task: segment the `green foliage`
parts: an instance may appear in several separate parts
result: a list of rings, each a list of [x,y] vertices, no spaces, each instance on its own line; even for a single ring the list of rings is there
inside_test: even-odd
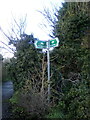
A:
[[[89,75],[90,71],[89,62],[90,53],[88,47],[89,49],[88,37],[89,39],[88,34],[90,33],[87,33],[88,29],[89,29],[90,25],[89,23],[90,19],[88,11],[88,3],[79,3],[75,2],[77,3],[64,3],[63,6],[58,12],[56,24],[54,26],[53,34],[60,39],[60,47],[57,48],[59,49],[54,50],[54,51],[51,56],[54,56],[54,58],[57,58],[52,61],[53,66],[57,68],[62,74],[62,75],[64,78],[68,78],[68,74],[71,72],[79,73],[82,74],[82,73],[85,74],[90,77]],[[87,73],[86,71],[87,68]],[[87,80],[87,77],[86,78]]]
[[[55,109],[56,110],[54,110],[47,116],[45,117],[49,119],[55,119],[53,118],[57,119],[55,118],[61,119],[65,118],[64,117],[63,113]]]
[[[11,103],[13,104],[17,104],[19,99],[19,96],[20,92],[18,91],[16,91],[13,96],[10,100]]]
[[[90,102],[89,97],[90,97],[89,92],[88,86],[87,88],[83,83],[81,84],[79,86],[79,84],[76,86],[71,88],[67,94],[63,94],[65,95],[63,96],[58,104],[59,105],[57,105],[53,108],[52,109],[48,115],[45,117],[50,118],[61,118],[62,120],[67,119],[65,120],[76,119],[81,119],[79,120],[86,119],[90,119],[90,114],[89,116],[90,111],[90,107],[88,106],[90,106]]]
[[[59,99],[59,103],[53,108],[52,109],[47,117],[48,118],[61,118],[62,120],[66,119],[67,120],[78,119],[82,120],[83,119],[90,119],[90,114],[89,116],[90,110],[89,105],[90,107],[90,102],[89,98],[90,98],[89,92],[90,84],[90,68],[89,61],[90,55],[88,37],[86,36],[88,36],[87,32],[90,25],[89,23],[90,19],[88,12],[88,3],[64,3],[63,6],[58,12],[56,24],[54,25],[54,29],[53,34],[60,39],[60,47],[57,48],[59,49],[55,49],[51,56],[54,56],[54,61],[53,59],[52,64],[62,75],[62,77],[64,77],[61,81],[60,87],[60,91],[56,91],[60,93]],[[56,78],[58,77],[54,77],[54,84],[57,85],[56,82],[57,84]],[[72,72],[72,77],[70,77],[70,75]],[[80,79],[78,76],[76,75],[80,75]],[[56,90],[58,89],[54,87]],[[60,80],[59,78],[58,82]]]
[[[51,119],[56,118],[61,119],[61,120],[65,118],[64,112],[65,106],[65,105],[64,101],[60,101],[60,103],[56,106],[52,107],[49,111],[49,114],[44,117],[47,118]]]
[[[10,100],[13,106],[13,111],[19,118],[19,112],[22,117],[23,115],[23,114],[27,116],[26,119],[28,116],[32,118],[34,116],[40,117],[44,114],[48,107],[47,102],[47,98],[46,94],[43,94],[48,90],[46,89],[47,85],[45,84],[46,80],[45,78],[46,72],[46,67],[45,56],[39,53],[39,52],[34,46],[34,42],[36,39],[32,36],[34,35],[26,35],[22,38],[24,39],[19,40],[17,44],[16,43],[16,48],[17,52],[15,53],[15,57],[11,59],[10,67],[9,68],[11,74],[12,80],[13,78],[14,87],[15,91],[17,91],[19,92],[15,92],[11,100]],[[42,81],[43,79],[43,83]]]
[[[89,114],[90,108],[89,107],[90,103],[89,98],[89,90],[90,89],[86,88],[87,87],[83,84],[80,85],[74,88],[72,88],[65,98],[65,100],[67,107],[67,109],[68,113],[67,111],[68,115],[66,115],[70,118],[74,118],[79,119],[77,118],[83,119],[88,118],[86,119],[90,118]]]
[[[27,117],[27,113],[24,108],[24,107],[19,104],[17,103],[19,103],[20,95],[20,91],[16,91],[11,99],[9,100],[12,106],[12,118],[16,118],[14,119],[20,118],[18,119],[22,118],[23,119],[26,115]]]
[[[16,118],[18,118],[22,117],[23,119],[23,117],[28,118],[29,116],[29,120],[30,119],[34,117],[39,118],[43,117],[43,116],[47,110],[49,106],[47,102],[46,96],[43,92],[43,94],[39,92],[37,92],[28,85],[26,86],[24,86],[24,88],[20,90],[15,92],[13,96],[10,100],[10,101],[12,105],[12,112],[14,117],[14,114]]]
[[[88,28],[90,24],[89,23],[90,18],[89,17],[87,8],[87,4],[80,3],[80,6],[79,3],[64,3],[63,7],[58,11],[58,15],[57,17],[58,21],[56,23],[55,30],[54,28],[55,34],[55,35],[59,37],[60,38],[62,42],[66,42],[70,44],[72,44],[72,42],[75,44],[80,44],[82,41],[79,39],[81,38],[85,35],[86,31]]]
[[[34,82],[36,82],[36,81],[41,79],[38,74],[39,72],[41,77],[41,75],[40,71],[42,70],[42,65],[40,64],[42,61],[41,54],[38,54],[38,52],[35,48],[33,44],[34,42],[34,40],[37,40],[32,36],[34,35],[25,35],[24,38],[19,41],[16,46],[17,52],[15,53],[15,57],[11,60],[10,71],[12,78],[14,78],[13,80],[15,87],[15,89],[19,89],[19,88],[23,87],[24,84],[26,80],[30,80]]]

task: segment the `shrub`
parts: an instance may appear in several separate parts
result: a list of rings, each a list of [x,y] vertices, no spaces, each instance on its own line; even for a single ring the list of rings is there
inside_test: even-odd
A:
[[[28,117],[31,118],[35,117],[38,118],[42,118],[47,111],[49,107],[48,102],[46,96],[47,95],[41,92],[36,92],[34,89],[30,88],[28,88],[30,89],[26,91],[25,89],[22,89],[22,91],[20,90],[16,92],[15,93],[11,99],[10,100],[12,104],[13,114],[14,114],[16,118],[22,117],[23,119],[23,117],[28,118]]]
[[[90,106],[89,108],[90,104],[90,100],[89,97],[90,99],[89,89],[87,85],[82,82],[76,85],[71,87],[71,88],[67,93],[65,92],[61,98],[61,99],[58,104],[59,105],[57,105],[53,108],[51,109],[49,113],[46,117],[47,118],[60,118],[62,120],[85,120],[83,119],[89,120],[90,118]]]
[[[21,106],[23,106],[30,115],[32,118],[33,116],[42,117],[44,115],[47,110],[49,106],[47,101],[46,94],[43,93],[43,95],[41,92],[37,92],[33,89],[31,89],[31,90],[25,93],[25,91],[23,91],[20,95],[20,97],[19,102]]]

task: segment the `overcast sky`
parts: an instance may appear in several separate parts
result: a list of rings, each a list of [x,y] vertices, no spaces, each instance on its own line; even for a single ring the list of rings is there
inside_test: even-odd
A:
[[[5,30],[3,31],[7,32],[11,26],[12,20],[12,15],[15,17],[13,18],[20,19],[20,17],[24,17],[27,13],[27,24],[26,33],[29,34],[33,33],[34,35],[34,37],[39,38],[41,40],[47,40],[51,38],[48,36],[49,30],[48,32],[49,28],[45,29],[39,24],[42,24],[44,20],[44,17],[37,11],[42,11],[44,7],[46,7],[50,9],[52,9],[52,5],[58,6],[56,7],[58,8],[60,7],[62,2],[64,1],[62,0],[0,0],[0,26]],[[13,55],[4,50],[2,52],[0,49],[0,54],[1,52],[4,56],[5,57],[10,57]],[[8,44],[7,39],[3,36],[1,32],[0,33],[0,41],[2,41]],[[1,46],[1,42],[0,44]]]

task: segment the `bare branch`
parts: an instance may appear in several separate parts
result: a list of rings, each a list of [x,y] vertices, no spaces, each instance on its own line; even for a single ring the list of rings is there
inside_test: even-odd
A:
[[[14,46],[15,47],[19,39],[20,40],[21,39],[21,35],[25,32],[25,28],[26,28],[26,17],[27,17],[27,15],[24,17],[24,19],[23,18],[19,19],[19,22],[17,22],[17,20],[13,17],[13,15],[12,16],[13,17],[13,23],[12,23],[12,27],[11,28],[10,31],[8,30],[8,34],[7,33],[5,33],[5,31],[1,28],[1,26],[0,26],[0,30],[2,33],[8,39],[8,42],[9,44],[13,44]],[[12,47],[6,44],[7,43],[0,41],[5,47],[2,46],[3,49],[5,49],[6,48],[6,50],[8,50],[8,52],[11,52],[12,51],[13,54],[15,52],[15,49],[12,48]],[[9,50],[8,50],[9,49]]]
[[[5,33],[1,27],[0,26],[0,30],[6,38],[9,38],[7,39],[11,41],[11,38]]]
[[[6,46],[11,50],[14,51],[12,53],[16,52],[15,51],[14,49],[10,47],[5,43],[1,41],[0,42]],[[4,48],[5,48],[5,47],[4,46]]]
[[[11,53],[15,53],[14,52],[9,50],[9,49],[4,47],[0,47],[2,49],[4,49]]]

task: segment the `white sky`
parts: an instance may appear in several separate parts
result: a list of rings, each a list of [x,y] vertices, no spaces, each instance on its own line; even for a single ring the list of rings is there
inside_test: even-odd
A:
[[[63,0],[0,0],[0,25],[4,30],[6,33],[9,29],[12,21],[12,13],[14,17],[14,18],[18,19],[23,16],[24,17],[26,13],[27,15],[27,26],[26,33],[29,34],[33,33],[34,35],[34,37],[39,38],[41,40],[47,40],[51,38],[48,35],[48,31],[49,33],[48,29],[50,28],[45,29],[40,27],[40,23],[41,25],[44,19],[44,17],[38,12],[36,11],[42,11],[44,7],[50,8],[50,9],[52,8],[52,4],[53,4],[58,7],[62,6],[61,5],[61,2],[63,2]],[[12,54],[9,53],[5,50],[0,50],[0,54],[1,52],[4,56],[5,57],[12,57]],[[1,32],[0,33],[0,41],[2,41],[6,43],[7,44],[8,44],[7,39],[3,36]],[[1,47],[1,42],[0,45]]]

